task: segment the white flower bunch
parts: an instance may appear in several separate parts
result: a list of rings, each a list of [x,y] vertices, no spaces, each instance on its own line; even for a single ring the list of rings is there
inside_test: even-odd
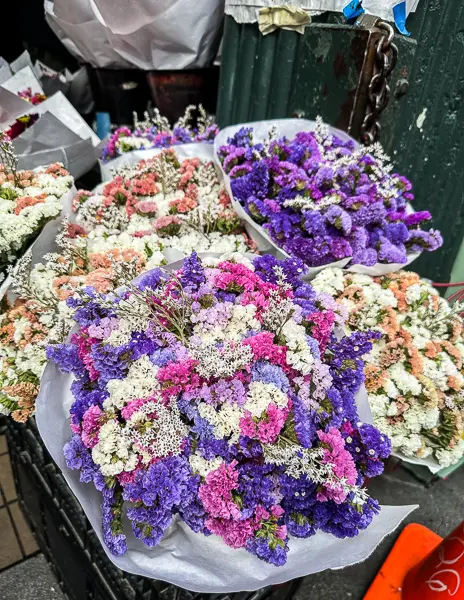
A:
[[[326,269],[317,275],[312,284],[317,291],[329,293],[349,311],[347,330],[376,331],[379,337],[374,344],[365,366],[366,386],[376,426],[391,438],[393,449],[410,457],[421,458],[434,457],[443,468],[453,464],[464,455],[464,348],[463,325],[458,313],[463,310],[461,305],[452,306],[427,282],[414,273],[402,271],[376,278],[365,275],[344,272],[339,269]]]

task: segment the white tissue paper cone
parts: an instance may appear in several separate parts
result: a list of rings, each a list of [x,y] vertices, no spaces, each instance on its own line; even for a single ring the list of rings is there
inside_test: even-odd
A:
[[[233,207],[239,216],[244,222],[248,234],[258,246],[260,253],[269,253],[280,259],[289,258],[288,254],[277,245],[262,226],[255,222],[238,201],[234,199],[231,187],[231,181],[229,177],[224,171],[218,157],[218,151],[220,147],[227,144],[227,140],[243,127],[252,128],[254,144],[268,140],[268,133],[272,127],[277,128],[276,138],[284,136],[290,139],[294,138],[298,132],[314,131],[317,122],[303,119],[278,119],[238,124],[221,130],[214,140],[214,155],[216,164],[223,174],[225,186],[232,200]],[[308,267],[308,274],[302,279],[310,281],[324,268],[344,268],[351,272],[366,274],[373,276],[378,276],[404,269],[420,256],[420,252],[408,255],[408,260],[406,264],[394,263],[387,264],[377,263],[371,267],[360,265],[347,266],[350,261],[350,257],[318,267]],[[352,140],[356,148],[360,147],[359,143],[352,139],[347,133],[331,126],[330,132],[345,141]],[[409,205],[406,212],[413,214],[413,210]]]
[[[214,535],[207,537],[195,533],[181,520],[175,519],[161,543],[156,547],[150,549],[134,537],[126,522],[128,550],[123,556],[115,557],[107,549],[102,538],[102,524],[100,511],[101,495],[91,484],[84,484],[79,481],[79,472],[67,468],[62,449],[72,436],[69,424],[69,412],[73,399],[70,388],[74,376],[60,373],[54,363],[49,363],[42,378],[40,393],[36,402],[36,419],[40,434],[46,446],[84,510],[110,560],[120,569],[143,576],[168,582],[196,592],[219,593],[256,590],[265,586],[277,584],[323,570],[339,568],[363,561],[371,554],[384,537],[393,531],[416,506],[384,506],[367,530],[361,531],[357,538],[341,540],[320,532],[308,539],[290,538],[288,561],[283,567],[277,567],[265,563],[243,549],[237,550],[229,548],[221,539]],[[365,389],[357,394],[358,411],[362,416],[370,421],[370,414]],[[171,268],[177,268],[178,263]]]

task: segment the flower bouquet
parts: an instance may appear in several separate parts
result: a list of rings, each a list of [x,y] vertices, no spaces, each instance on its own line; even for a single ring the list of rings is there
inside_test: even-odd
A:
[[[201,261],[194,253],[172,274],[157,268],[110,296],[88,289],[68,301],[78,326],[69,343],[49,347],[48,356],[61,370],[49,363],[38,402],[37,420],[41,435],[80,501],[115,564],[124,569],[201,591],[253,589],[326,568],[363,560],[409,509],[392,507],[378,517],[379,504],[367,494],[363,481],[382,472],[382,460],[390,454],[390,441],[373,426],[359,421],[355,396],[363,382],[363,355],[371,349],[371,333],[358,333],[340,339],[335,328],[343,323],[343,311],[328,295],[318,294],[300,280],[303,264],[295,259],[280,263],[270,255],[250,261],[239,254],[227,261],[220,258]],[[342,543],[335,538],[355,538],[360,538]],[[124,518],[133,526],[130,534]],[[71,436],[66,433],[70,417]]]
[[[411,461],[425,464],[435,471],[455,463],[464,456],[464,342],[462,321],[458,314],[463,305],[450,306],[430,284],[414,273],[402,271],[376,278],[358,274],[344,273],[340,270],[326,269],[312,281],[316,290],[330,294],[349,310],[347,331],[377,331],[381,336],[375,340],[365,368],[366,386],[376,426],[392,440],[393,450]]]
[[[13,263],[24,251],[28,243],[39,234],[45,224],[59,215],[64,204],[65,196],[73,186],[73,179],[63,167],[58,163],[31,171],[17,170],[17,158],[12,150],[11,143],[5,135],[0,133],[0,192],[0,273],[9,264]]]
[[[412,201],[411,184],[405,177],[390,174],[391,166],[378,143],[370,148],[356,148],[351,139],[337,131],[333,132],[319,120],[298,126],[298,120],[275,121],[281,137],[274,138],[275,131],[269,129],[270,122],[243,127],[239,126],[222,130],[215,141],[215,151],[220,162],[233,198],[241,208],[239,215],[247,220],[253,229],[273,243],[278,256],[291,256],[302,259],[311,269],[310,274],[314,275],[323,265],[337,266],[379,274],[396,270],[411,262],[424,250],[436,250],[443,242],[438,230],[423,231],[419,226],[432,218],[427,211],[410,214],[408,203]]]
[[[185,115],[181,118],[171,127],[168,120],[160,115],[158,109],[154,109],[154,113],[152,117],[145,113],[143,121],[139,121],[135,113],[133,130],[127,127],[120,127],[112,134],[103,147],[100,163],[101,174],[103,181],[110,179],[114,170],[124,165],[133,164],[144,158],[154,156],[149,151],[154,149],[194,143],[212,143],[218,132],[218,128],[214,123],[213,118],[209,116],[201,105],[197,108],[192,105],[187,107]],[[197,109],[199,114],[196,125],[192,127],[193,116]]]
[[[131,245],[113,235],[103,249],[95,249],[95,240],[89,240],[82,227],[65,223],[63,229],[57,237],[54,245],[58,252],[50,252],[51,246],[46,239],[37,252],[29,251],[18,262],[17,271],[9,283],[7,308],[0,316],[0,414],[10,414],[15,421],[24,422],[34,413],[36,399],[40,386],[40,380],[46,364],[46,345],[65,341],[73,325],[73,308],[66,305],[66,300],[82,289],[90,286],[100,293],[106,293],[131,280],[143,271],[163,264],[167,261],[160,248],[153,245],[135,250]]]
[[[126,244],[130,242],[135,249],[142,249],[147,246],[161,246],[169,262],[182,258],[195,250],[199,252],[244,252],[253,251],[255,246],[245,233],[241,223],[231,206],[230,198],[220,183],[211,160],[200,159],[197,155],[202,153],[198,143],[175,149],[159,150],[156,156],[146,160],[139,161],[137,165],[121,168],[113,179],[104,185],[101,195],[93,195],[89,192],[80,192],[74,201],[77,214],[77,222],[94,238],[93,247],[103,249],[113,242],[113,235]],[[181,160],[181,155],[190,157]]]

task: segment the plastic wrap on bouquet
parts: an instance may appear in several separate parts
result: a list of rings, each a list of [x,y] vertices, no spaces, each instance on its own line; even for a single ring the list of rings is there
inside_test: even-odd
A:
[[[316,122],[302,119],[279,119],[245,123],[228,127],[220,131],[214,142],[214,150],[215,160],[223,175],[225,186],[231,198],[235,211],[244,222],[248,234],[256,243],[260,252],[270,253],[280,259],[288,258],[290,255],[277,245],[262,226],[255,222],[233,195],[229,176],[225,173],[218,158],[218,151],[221,146],[227,144],[227,140],[244,127],[251,127],[253,131],[253,138],[255,142],[262,142],[269,138],[269,129],[274,128],[277,138],[284,136],[290,140],[299,132],[305,132],[314,131],[316,127]],[[392,263],[388,264],[378,263],[371,267],[358,264],[349,266],[351,258],[346,258],[317,267],[308,267],[308,272],[304,279],[311,280],[324,268],[333,267],[345,268],[353,272],[377,276],[396,271],[406,267],[419,257],[421,253],[413,253],[408,256],[408,263]],[[360,144],[351,138],[347,133],[331,126],[329,131],[344,141],[352,141],[355,148],[359,148]],[[410,213],[415,212],[409,207],[407,208]]]
[[[263,8],[275,7],[277,3],[273,0],[226,0],[225,13],[231,16],[239,23],[254,23],[258,21],[259,10]],[[315,15],[328,11],[341,13],[348,4],[348,0],[294,0],[290,3],[292,8],[301,9]],[[373,15],[389,21],[394,21],[393,12],[394,7],[401,3],[401,0],[364,0],[362,5],[366,12]],[[406,16],[411,12],[415,12],[420,0],[406,0]],[[281,5],[286,4],[282,1]]]
[[[111,561],[120,569],[154,579],[160,579],[197,592],[218,593],[254,590],[268,585],[277,584],[322,570],[338,568],[360,562],[367,558],[386,535],[392,532],[415,507],[411,506],[383,507],[367,529],[354,538],[341,540],[320,532],[307,539],[290,538],[287,564],[278,567],[265,563],[242,549],[230,549],[219,537],[212,535],[207,537],[193,532],[185,523],[176,517],[158,545],[153,548],[148,548],[135,538],[125,522],[128,551],[122,556],[117,557],[110,553],[103,540],[100,504],[102,495],[92,486],[79,482],[79,473],[67,467],[63,450],[71,435],[69,423],[71,406],[74,400],[70,388],[72,376],[62,374],[53,363],[49,363],[41,380],[41,388],[36,407],[36,419],[42,438],[73,492],[78,499]],[[371,419],[365,391],[361,389],[356,398],[360,418]],[[180,264],[174,264],[171,269],[177,268]]]
[[[200,0],[195,3],[182,3],[175,0],[159,0],[155,3],[150,0],[143,0],[132,4],[128,13],[127,1],[121,0],[57,0],[53,3],[45,0],[46,16],[49,24],[70,52],[80,59],[98,68],[126,68],[130,66],[145,70],[160,69],[174,70],[200,68],[211,64],[216,54],[224,8],[224,0]]]
[[[123,167],[136,165],[139,161],[149,159],[161,153],[165,148],[152,148],[144,150],[136,150],[125,153],[107,162],[99,161],[101,176],[103,182],[112,179],[114,172]],[[214,150],[212,144],[202,143],[192,143],[188,144],[183,144],[172,146],[180,160],[197,157],[203,161],[214,161]]]

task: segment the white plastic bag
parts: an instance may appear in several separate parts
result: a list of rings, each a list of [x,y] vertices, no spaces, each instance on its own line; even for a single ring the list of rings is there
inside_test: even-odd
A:
[[[180,2],[176,0],[139,0],[128,5],[127,0],[56,0],[52,2],[45,0],[45,8],[47,19],[52,28],[71,53],[95,67],[104,68],[126,68],[130,66],[145,70],[160,69],[168,70],[200,68],[210,65],[214,59],[220,34],[224,8],[224,0],[198,0],[194,2]]]
[[[256,243],[260,252],[269,253],[280,259],[289,258],[288,254],[275,243],[263,227],[256,223],[243,207],[233,196],[230,179],[223,169],[218,157],[218,151],[220,147],[227,144],[227,140],[243,127],[252,128],[254,144],[267,140],[271,127],[276,128],[276,138],[284,136],[290,139],[294,138],[298,132],[314,131],[317,122],[303,119],[279,119],[246,123],[228,127],[220,131],[214,142],[214,150],[215,160],[223,175],[226,188],[231,197],[233,206],[240,218],[244,220],[247,233]],[[408,255],[408,262],[404,264],[394,263],[387,264],[379,263],[371,267],[360,265],[347,266],[351,259],[347,258],[318,267],[309,267],[305,280],[312,280],[323,268],[345,268],[349,271],[377,276],[387,273],[396,271],[406,267],[419,257],[421,253],[416,253]],[[361,145],[351,138],[347,133],[331,126],[331,133],[345,141],[352,140],[356,149]],[[414,212],[411,208],[408,212]]]

